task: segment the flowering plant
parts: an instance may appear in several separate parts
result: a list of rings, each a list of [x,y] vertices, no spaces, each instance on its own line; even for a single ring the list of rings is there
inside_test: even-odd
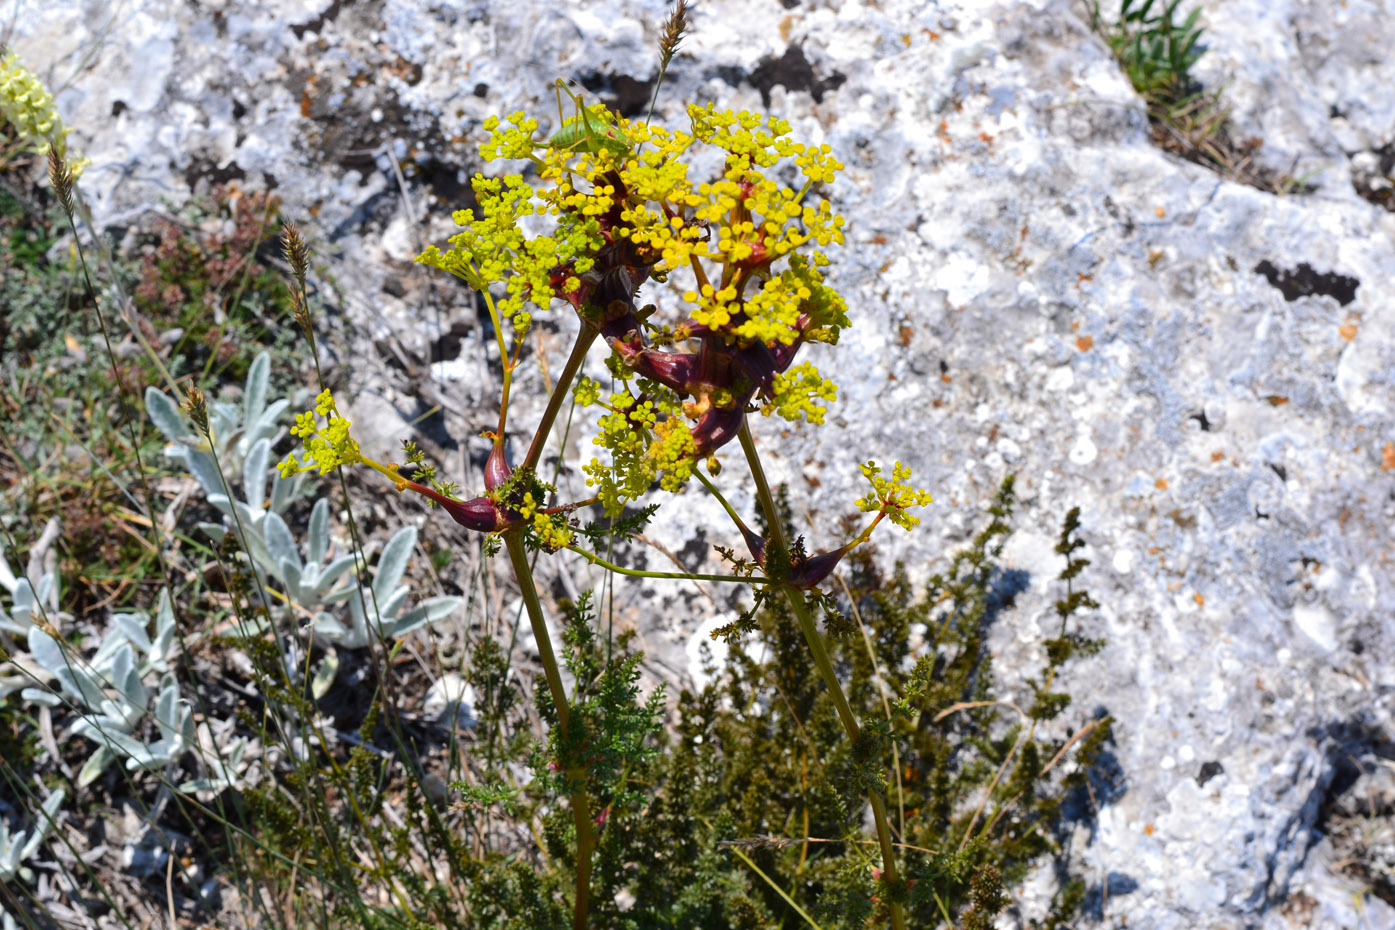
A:
[[[524,595],[563,740],[576,745],[565,691],[532,579],[526,549],[569,549],[610,570],[653,577],[697,577],[758,585],[761,598],[779,590],[788,598],[851,741],[862,737],[805,598],[884,518],[908,530],[919,521],[908,510],[931,502],[930,494],[909,485],[910,469],[897,462],[887,477],[874,462],[861,466],[872,490],[855,504],[873,517],[869,525],[835,550],[806,556],[801,539],[788,542],[752,436],[749,417],[755,412],[819,425],[837,387],[797,353],[808,343],[835,344],[849,320],[846,302],[825,280],[826,248],[844,243],[844,220],[821,193],[842,168],[828,146],[796,142],[783,119],[692,104],[686,131],[629,119],[577,99],[577,114],[549,139],[538,138],[538,122],[520,112],[486,121],[482,157],[524,163],[532,173],[473,178],[478,208],[453,214],[460,231],[442,248],[430,246],[417,260],[461,278],[481,295],[490,314],[502,368],[501,400],[481,495],[464,500],[454,484],[441,483],[412,442],[405,443],[406,466],[367,459],[327,390],[293,427],[304,448],[281,463],[282,475],[362,463],[384,475],[400,491],[419,493],[462,525],[503,542]],[[572,513],[595,504],[613,519],[657,485],[671,493],[695,478],[721,503],[754,558],[729,575],[679,575],[623,569],[578,544]],[[573,346],[522,461],[511,463],[504,449],[511,388],[535,314],[566,308],[578,319]],[[546,438],[568,395],[598,412],[597,456],[582,467],[595,497],[559,505],[535,473]],[[770,534],[752,532],[711,481],[721,470],[714,453],[738,440]],[[576,927],[584,926],[589,863],[595,840],[583,762],[558,761],[572,794],[577,850]],[[903,926],[895,855],[877,775],[867,780],[884,866],[881,877],[893,927]],[[686,275],[681,312],[668,320],[639,296],[646,283],[668,283]],[[608,348],[607,367],[617,388],[608,392],[581,372],[585,358],[598,343]],[[721,169],[702,179],[695,169],[713,152]],[[295,245],[290,237],[287,252],[300,276]]]
[[[52,95],[38,78],[20,62],[16,53],[0,49],[0,120],[12,126],[21,142],[38,154],[44,154],[53,144],[60,155],[64,155],[66,137],[72,130],[64,125],[57,111]],[[88,160],[68,156],[67,165],[74,178],[79,177]]]

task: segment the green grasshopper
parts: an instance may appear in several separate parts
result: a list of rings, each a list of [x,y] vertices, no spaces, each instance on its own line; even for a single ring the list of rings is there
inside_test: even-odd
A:
[[[583,153],[598,154],[603,151],[611,152],[619,161],[630,155],[631,147],[618,128],[613,123],[609,111],[599,114],[584,106],[582,96],[565,88],[562,79],[556,81],[558,112],[559,118],[563,110],[561,96],[565,92],[572,102],[577,115],[564,119],[559,130],[546,143],[552,149]]]

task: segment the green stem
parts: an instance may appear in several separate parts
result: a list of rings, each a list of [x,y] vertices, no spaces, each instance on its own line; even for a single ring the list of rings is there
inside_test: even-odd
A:
[[[525,550],[521,527],[502,534],[512,567],[519,584],[550,692],[555,707],[562,740],[566,742],[571,724],[569,703]],[[595,845],[591,824],[589,801],[585,788],[585,772],[577,768],[568,768],[567,783],[578,786],[570,796],[577,836],[576,869],[576,887],[573,914],[573,930],[586,930],[592,852]]]
[[[785,593],[812,654],[818,671],[829,691],[846,734],[853,743],[859,742],[861,730],[848,702],[812,613],[801,591],[789,585],[782,585]],[[767,567],[788,565],[788,546],[782,521],[765,475],[747,422],[743,421],[738,437],[752,474],[760,504],[768,522],[770,535],[766,562]],[[899,885],[899,874],[884,800],[875,790],[868,790],[868,798],[873,813],[882,856],[884,878],[889,885]],[[905,930],[905,921],[900,903],[893,901],[889,904],[893,930]]]
[[[739,515],[710,479],[702,473],[701,469],[695,468],[693,473],[720,505],[743,534],[749,532],[748,528]]]
[[[614,573],[634,577],[675,580],[725,582],[756,585],[767,584],[769,579],[759,575],[751,576],[665,572],[631,569],[620,566],[594,553],[575,545],[570,545],[565,548],[579,555],[591,563]]]
[[[561,406],[568,396],[570,387],[599,332],[583,319],[580,323],[581,327],[571,353],[559,375],[538,428],[535,433],[521,468],[535,469]]]

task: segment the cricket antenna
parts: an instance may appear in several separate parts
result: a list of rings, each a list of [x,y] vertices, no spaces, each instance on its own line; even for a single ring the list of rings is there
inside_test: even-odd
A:
[[[675,0],[674,6],[664,25],[659,47],[660,55],[660,67],[649,109],[645,122],[648,123],[652,117],[658,93],[669,65],[681,43],[689,24],[687,16],[688,9],[686,0]]]

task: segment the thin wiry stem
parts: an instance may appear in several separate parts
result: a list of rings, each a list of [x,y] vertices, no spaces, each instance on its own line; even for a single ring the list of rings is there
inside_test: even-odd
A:
[[[815,665],[829,692],[846,734],[854,744],[860,740],[861,729],[852,711],[809,607],[801,591],[789,585],[782,586],[815,661]],[[747,422],[743,421],[738,437],[749,466],[760,503],[768,522],[770,535],[766,566],[788,564],[789,552],[782,520],[767,480]],[[894,847],[884,800],[876,790],[868,790],[868,799],[873,813],[882,856],[885,882],[893,886],[899,883]],[[893,930],[905,930],[905,919],[900,902],[892,901],[889,905]]]

